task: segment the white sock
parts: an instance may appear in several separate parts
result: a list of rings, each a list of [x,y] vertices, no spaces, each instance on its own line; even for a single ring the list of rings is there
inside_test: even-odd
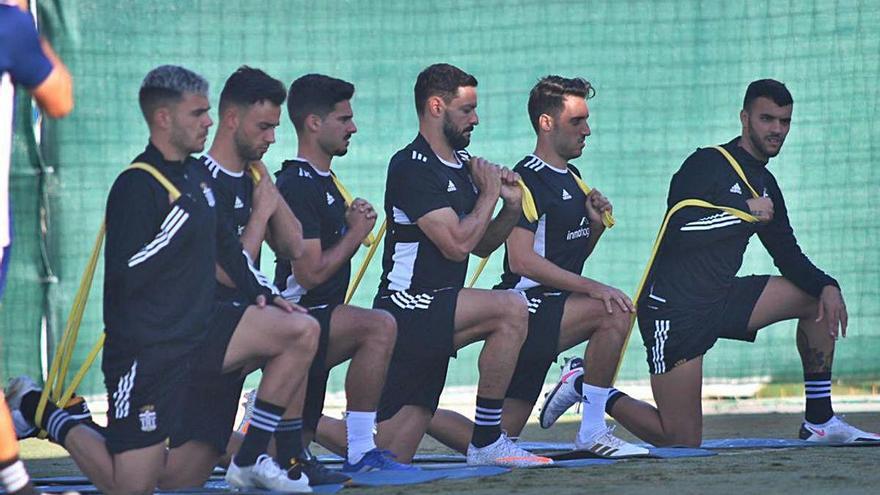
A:
[[[29,477],[22,462],[19,460],[14,463],[0,470],[0,483],[5,489],[7,493],[15,492],[20,490],[26,486],[29,480]],[[5,404],[1,407],[6,407]]]
[[[605,418],[605,407],[609,392],[609,388],[595,386],[584,383],[582,389],[582,420],[578,435],[581,440],[585,441],[590,439],[600,432],[604,431],[606,427]]]
[[[374,429],[377,413],[374,411],[367,412],[355,411],[347,411],[345,416],[347,435],[347,456],[349,464],[354,464],[360,461],[365,453],[376,448],[374,440]]]

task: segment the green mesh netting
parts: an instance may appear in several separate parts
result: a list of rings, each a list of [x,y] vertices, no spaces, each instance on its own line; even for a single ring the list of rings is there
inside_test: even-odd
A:
[[[880,178],[875,166],[880,58],[880,3],[864,0],[778,2],[664,1],[592,2],[448,1],[442,7],[419,1],[260,1],[244,3],[214,1],[41,2],[44,25],[76,77],[75,113],[52,130],[51,162],[58,179],[48,188],[51,223],[47,245],[58,284],[42,284],[39,224],[40,186],[26,155],[17,152],[13,183],[17,220],[13,272],[2,309],[4,375],[37,370],[40,316],[47,297],[50,331],[59,334],[101,218],[106,193],[113,179],[146,143],[147,132],[136,103],[137,86],[148,69],[165,62],[185,65],[209,78],[214,102],[227,75],[243,63],[261,68],[288,83],[306,72],[322,72],[355,82],[357,89],[353,104],[359,129],[348,155],[335,161],[335,169],[354,193],[381,205],[387,159],[414,136],[417,127],[411,92],[418,71],[440,60],[458,65],[479,78],[481,124],[474,133],[471,151],[510,166],[534,148],[534,137],[526,113],[527,93],[538,77],[551,73],[589,78],[599,93],[590,103],[593,134],[578,164],[589,184],[599,188],[614,201],[618,226],[604,236],[584,273],[630,292],[635,288],[663,213],[669,177],[695,147],[725,142],[739,133],[738,114],[745,86],[754,79],[772,77],[786,82],[796,101],[793,126],[783,152],[771,165],[784,191],[799,241],[813,261],[840,280],[851,312],[850,336],[838,347],[834,376],[878,378],[880,342],[880,229],[874,197]],[[759,376],[798,380],[800,370],[792,322],[762,332],[756,345],[722,342],[713,349],[705,363],[706,377],[728,379]],[[101,329],[101,276],[99,271],[83,327],[82,355]],[[273,171],[297,149],[292,125],[285,120],[265,161]],[[477,346],[464,349],[450,368],[449,385],[475,384]],[[634,335],[622,369],[621,379],[645,379],[648,372],[640,336]],[[758,242],[748,253],[743,273],[776,272]],[[368,306],[378,282],[378,258],[367,274],[354,303]],[[478,285],[485,288],[497,281],[502,255],[496,253]],[[96,366],[82,389],[98,393],[103,386]],[[343,374],[335,373],[330,388],[340,389]]]

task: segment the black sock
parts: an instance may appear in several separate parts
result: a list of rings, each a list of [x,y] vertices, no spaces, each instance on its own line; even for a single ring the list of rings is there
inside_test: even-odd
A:
[[[605,412],[610,415],[613,407],[616,402],[620,399],[624,397],[628,397],[628,395],[613,387],[609,388],[609,393],[605,408]]]
[[[489,399],[477,396],[476,405],[475,423],[471,443],[476,447],[481,448],[493,443],[501,436],[501,421],[503,405],[503,399]]]
[[[238,453],[234,456],[234,461],[237,466],[242,467],[254,465],[258,456],[265,453],[269,442],[277,427],[285,408],[281,406],[275,405],[257,398],[255,402],[247,433]]]
[[[830,420],[833,416],[833,412],[831,402],[831,372],[824,373],[804,373],[805,393],[806,402],[805,409],[805,417],[806,421],[812,424],[819,425],[823,424]]]
[[[302,434],[303,422],[301,418],[293,418],[291,419],[282,419],[275,430],[276,448],[277,453],[275,458],[281,468],[288,469],[296,458],[303,458]]]
[[[50,400],[47,402],[40,422],[43,429],[47,431],[51,440],[63,446],[70,429],[79,424],[73,417],[64,410],[59,408]],[[27,420],[36,424],[36,413],[41,395],[41,391],[31,391],[24,395],[21,402],[20,410]]]

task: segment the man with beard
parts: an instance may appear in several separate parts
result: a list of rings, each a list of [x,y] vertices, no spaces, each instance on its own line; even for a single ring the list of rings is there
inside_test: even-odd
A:
[[[273,247],[289,256],[295,256],[301,248],[301,230],[295,216],[279,201],[279,195],[265,169],[259,161],[274,141],[275,128],[279,125],[281,107],[286,96],[282,83],[258,69],[242,66],[228,78],[221,93],[219,107],[220,121],[218,130],[209,152],[200,159],[205,171],[213,180],[211,184],[216,202],[218,229],[224,237],[236,240],[239,252],[247,258],[254,276],[269,286],[268,279],[254,268],[267,228],[274,228]],[[168,476],[161,481],[162,488],[173,488],[201,486],[226,451],[236,414],[244,380],[250,369],[235,369],[225,373],[199,373],[189,385],[185,399],[185,413],[171,437]],[[246,291],[239,287],[222,267],[218,265],[214,312],[209,323],[209,340],[221,340],[240,326],[253,322],[242,319],[249,304]],[[303,385],[287,405],[274,434],[280,455],[275,456],[278,465],[285,468],[287,476],[302,489],[309,488],[304,479],[300,481],[300,470],[289,470],[287,455],[299,445],[298,431],[286,428],[287,424],[298,419],[302,409]],[[315,321],[301,312],[285,315],[287,324],[297,329],[304,341],[292,345],[308,350],[309,333]],[[308,366],[299,366],[296,373],[288,378],[295,382],[303,380]],[[255,170],[259,176],[255,186],[252,177]]]
[[[330,166],[333,158],[347,153],[351,136],[357,132],[351,105],[355,87],[349,82],[319,74],[308,74],[292,82],[288,95],[288,112],[298,137],[298,153],[296,159],[285,161],[277,175],[277,186],[283,197],[302,223],[303,239],[303,255],[296,259],[278,256],[274,281],[288,300],[305,306],[321,325],[319,348],[310,371],[303,416],[306,444],[313,437],[321,419],[329,370],[350,358],[345,384],[347,407],[344,423],[325,419],[324,424],[345,438],[346,461],[343,466],[343,472],[412,469],[407,465],[398,464],[384,451],[377,449],[374,440],[376,410],[396,336],[396,325],[392,315],[382,310],[361,308],[343,303],[350,280],[350,260],[375,225],[377,214],[365,199],[353,198],[348,206]],[[315,460],[306,460],[310,475],[321,466]],[[327,472],[327,479],[334,474],[337,482],[341,474]]]
[[[612,389],[605,410],[633,434],[655,445],[700,446],[702,435],[701,389],[703,356],[719,338],[754,342],[758,331],[776,322],[797,319],[797,347],[802,360],[805,386],[805,419],[798,434],[802,440],[821,443],[871,443],[880,441],[880,436],[857,429],[833,414],[831,402],[831,372],[836,339],[846,335],[848,315],[837,281],[813,265],[797,244],[778,183],[766,167],[769,159],[778,154],[790,129],[793,100],[787,88],[777,80],[765,79],[752,82],[747,88],[740,116],[742,135],[717,148],[703,148],[690,155],[672,179],[668,197],[669,208],[686,199],[699,199],[714,205],[750,213],[754,219],[707,207],[686,207],[673,215],[637,305],[639,326],[646,350],[656,408]],[[748,241],[756,233],[782,275],[737,277]],[[739,163],[747,182],[734,170],[733,163]]]
[[[204,383],[205,377],[242,370],[264,369],[256,402],[261,424],[250,430],[226,477],[235,488],[260,487],[289,492],[308,491],[307,481],[292,481],[264,451],[286,407],[304,386],[306,373],[317,344],[318,322],[304,314],[290,314],[295,310],[255,273],[237,240],[218,229],[211,180],[205,166],[189,155],[202,150],[211,124],[206,80],[183,67],[165,65],[152,70],[143,81],[138,98],[150,132],[149,146],[133,162],[149,164],[161,175],[131,167],[118,177],[109,194],[106,211],[104,314],[106,336],[102,364],[109,399],[108,425],[103,435],[49,403],[39,421],[49,433],[49,438],[65,447],[81,469],[103,493],[153,493],[164,471],[186,469],[178,463],[166,462],[166,439],[174,433],[176,423],[189,414],[184,401],[189,383]],[[210,321],[215,305],[215,268],[218,263],[249,301],[233,323]],[[35,427],[40,392],[28,377],[13,379],[6,392],[10,408],[20,413],[26,429]],[[163,176],[174,188],[160,182]],[[171,189],[181,192],[176,199]]]
[[[467,452],[468,464],[526,466],[553,462],[518,448],[500,429],[503,401],[527,327],[527,305],[522,295],[509,291],[463,289],[470,253],[486,257],[504,241],[521,214],[521,196],[516,174],[466,152],[472,130],[478,124],[476,78],[449,64],[435,64],[419,73],[414,91],[420,131],[415,140],[393,156],[388,167],[384,208],[389,223],[383,258],[383,275],[373,306],[390,312],[397,320],[398,338],[379,405],[377,444],[391,450],[401,461],[410,463],[438,405],[439,397],[445,383],[449,359],[460,348],[477,341],[485,342],[479,358],[479,377],[476,402],[476,422]],[[496,219],[491,219],[498,197],[505,203]]]
[[[612,210],[611,204],[596,188],[586,195],[578,185],[579,170],[568,161],[580,156],[590,133],[588,101],[594,94],[593,87],[585,79],[548,76],[539,81],[531,91],[527,110],[538,140],[534,152],[520,161],[514,169],[529,189],[535,201],[538,219],[530,222],[523,214],[507,239],[502,280],[495,288],[521,291],[529,302],[529,334],[521,349],[514,374],[505,396],[502,426],[510,435],[518,436],[524,427],[542,388],[547,371],[558,354],[589,339],[584,356],[587,372],[571,370],[573,363],[584,363],[579,359],[570,361],[564,368],[562,383],[549,395],[541,414],[542,424],[547,416],[558,416],[574,402],[582,403],[582,421],[575,443],[577,450],[587,450],[601,457],[620,458],[648,454],[647,449],[630,444],[616,437],[605,423],[605,405],[629,327],[633,305],[627,296],[619,290],[581,275],[585,261],[606,229],[601,217]],[[459,451],[465,451],[472,422],[451,411],[438,411],[431,423],[430,434]],[[566,406],[558,410],[551,407],[561,400]]]

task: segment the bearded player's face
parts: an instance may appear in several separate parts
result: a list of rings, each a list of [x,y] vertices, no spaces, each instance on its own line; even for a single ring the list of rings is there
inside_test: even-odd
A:
[[[353,111],[351,105],[350,100],[344,100],[335,104],[333,110],[321,119],[321,124],[318,133],[318,141],[320,146],[328,156],[342,156],[347,153],[351,138],[357,131],[357,127],[353,119]]]
[[[238,126],[234,135],[236,150],[239,156],[247,162],[259,161],[275,141],[275,130],[280,122],[281,107],[268,100],[263,100],[250,105],[237,108],[238,116]]]
[[[743,138],[749,141],[751,151],[758,160],[765,161],[775,156],[780,152],[790,128],[793,105],[779,106],[769,98],[763,97],[758,97],[750,103],[749,108],[741,112],[741,119],[743,126]]]
[[[479,124],[479,119],[476,112],[477,102],[476,88],[472,86],[458,87],[457,95],[446,105],[443,118],[443,132],[450,146],[456,150],[465,148],[469,145],[472,132],[475,126]]]

